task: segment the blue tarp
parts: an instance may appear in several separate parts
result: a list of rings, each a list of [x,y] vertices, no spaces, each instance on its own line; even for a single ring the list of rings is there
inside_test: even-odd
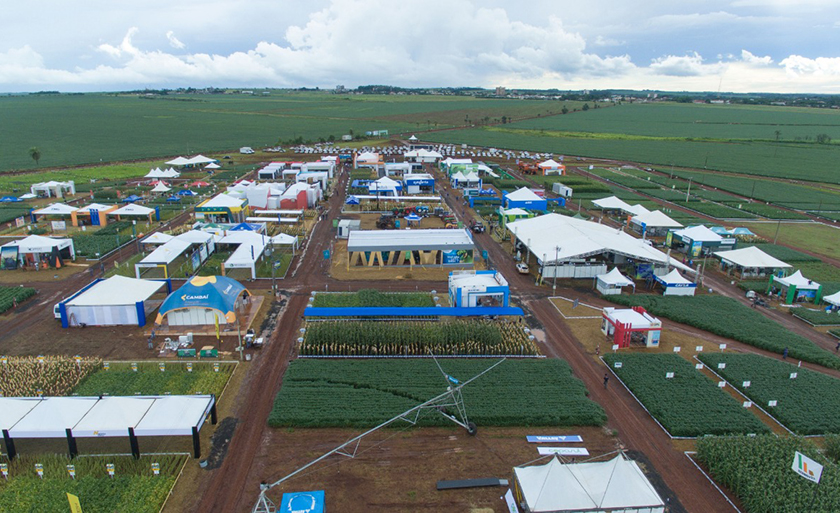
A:
[[[181,198],[178,196],[172,196],[166,199],[169,202],[179,202]]]
[[[359,204],[359,200],[357,197],[353,196],[349,196],[346,201],[345,203],[349,205],[357,205]]]
[[[229,229],[228,231],[253,231],[257,232],[261,231],[264,226],[258,223],[247,223],[243,222]]]
[[[5,196],[1,198],[0,197],[0,202],[19,202],[24,201],[19,198],[12,196]]]
[[[138,201],[142,199],[142,197],[135,195],[131,195],[122,200],[122,202],[127,203],[132,203]]]
[[[161,306],[155,324],[160,324],[164,316],[174,310],[197,307],[219,311],[229,324],[236,321],[236,315],[234,307],[236,300],[243,292],[247,292],[244,286],[235,280],[224,276],[195,276],[165,299]]]
[[[188,189],[186,189],[179,191],[177,194],[181,196],[194,196],[195,194],[194,192]]]
[[[284,493],[280,504],[277,510],[278,512],[301,513],[324,513],[325,509],[325,491],[311,491],[309,492],[300,492]]]
[[[326,307],[307,307],[304,312],[304,316],[317,317],[417,317],[440,316],[453,316],[457,317],[506,315],[523,316],[522,309],[514,307],[471,307],[467,308],[445,307],[342,307],[338,308]]]

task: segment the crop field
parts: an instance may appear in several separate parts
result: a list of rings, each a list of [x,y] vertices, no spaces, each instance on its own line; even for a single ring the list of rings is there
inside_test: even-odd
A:
[[[375,289],[364,289],[354,293],[319,293],[315,295],[314,307],[434,307],[435,304],[431,294],[427,293],[382,293]]]
[[[36,289],[29,287],[10,287],[0,286],[0,314],[5,312],[14,307],[15,304],[20,304],[22,303],[36,294]]]
[[[541,101],[516,101],[445,96],[337,95],[326,92],[302,92],[273,90],[268,94],[173,95],[145,98],[130,94],[41,95],[0,97],[0,117],[5,120],[0,129],[0,151],[5,157],[0,164],[0,170],[36,168],[35,163],[28,155],[28,148],[38,146],[42,153],[40,165],[44,167],[147,158],[157,156],[230,150],[245,145],[261,147],[295,139],[315,141],[350,133],[362,134],[366,131],[386,129],[393,133],[499,121],[504,116],[510,119],[550,114],[561,109],[562,105]]]
[[[711,295],[692,297],[662,296],[638,294],[631,296],[613,296],[609,300],[625,306],[642,306],[653,315],[665,317],[674,321],[690,325],[720,336],[733,339],[749,345],[781,354],[786,347],[791,357],[819,364],[829,368],[840,369],[840,359],[834,354],[819,347],[809,340],[788,330],[781,325],[733,299],[721,296]]]
[[[72,357],[56,356],[44,356],[43,359],[32,357],[7,357],[6,363],[0,365],[0,392],[4,396],[35,397],[39,395],[48,396],[58,396],[69,395],[78,384],[88,376],[101,368],[101,360],[94,358],[83,358],[77,363]]]
[[[817,310],[805,307],[801,308],[798,308],[792,311],[793,315],[802,319],[814,325],[821,326],[840,326],[840,315],[836,312],[828,313],[823,310]],[[836,282],[832,288],[832,289],[836,288]]]
[[[306,331],[299,350],[301,355],[312,356],[380,356],[390,355],[413,356],[428,356],[430,352],[436,355],[538,355],[539,351],[535,343],[530,340],[520,325],[505,322],[476,320],[438,321],[323,321],[307,323]]]
[[[788,220],[808,220],[808,216],[788,210],[783,210],[774,206],[755,202],[751,203],[743,201],[731,201],[727,203],[733,207],[739,208],[744,211],[770,219],[779,220],[777,219]]]
[[[138,461],[130,456],[84,457],[72,459],[57,455],[41,455],[37,456],[21,456],[10,462],[4,458],[3,463],[8,463],[9,479],[0,479],[0,511],[7,513],[62,512],[69,510],[67,493],[78,496],[81,507],[87,513],[129,512],[136,513],[158,513],[168,496],[187,457],[171,455],[158,455],[142,456]],[[113,463],[115,474],[113,478],[109,477],[105,467],[108,463]],[[153,475],[151,468],[152,462],[160,465],[160,475]],[[35,470],[35,464],[43,465],[43,478],[39,478]],[[75,479],[70,477],[67,465],[74,465]]]
[[[289,366],[269,417],[269,425],[275,427],[371,427],[446,391],[447,383],[434,362],[428,359],[395,360],[295,360]],[[607,419],[600,406],[586,397],[587,393],[583,383],[573,376],[567,362],[556,359],[538,360],[508,360],[464,388],[462,392],[469,419],[479,426],[592,426],[602,425]],[[439,362],[446,373],[464,382],[489,367],[495,360],[473,359],[446,359]],[[447,420],[433,412],[429,412],[420,419],[420,425],[451,425]]]
[[[840,231],[832,227],[817,223],[751,223],[745,222],[743,225],[762,237],[771,241],[775,238],[778,230],[778,243],[807,250],[814,253],[840,259]]]
[[[178,361],[163,362],[165,370],[161,370],[160,363],[141,362],[137,364],[137,371],[133,371],[130,363],[109,363],[109,369],[101,369],[87,376],[71,391],[75,394],[83,396],[110,395],[162,395],[169,393],[176,395],[203,394],[214,394],[218,397],[222,392],[236,365],[235,363],[221,362],[217,373],[212,362],[192,362],[192,371],[188,370],[186,362]]]
[[[723,353],[701,353],[698,357],[705,364],[719,374],[733,386],[771,414],[784,425],[799,435],[811,435],[833,433],[840,433],[840,410],[837,406],[840,402],[840,379],[759,355]],[[778,401],[776,407],[767,407],[770,400]],[[725,369],[718,369],[718,363],[725,363]],[[797,373],[796,379],[790,379],[791,373]],[[746,381],[751,382],[747,388],[743,386]]]
[[[103,165],[93,167],[53,170],[14,174],[0,174],[0,191],[12,193],[17,189],[17,195],[29,191],[29,187],[34,183],[44,182],[53,180],[58,181],[66,181],[71,180],[75,182],[77,193],[86,192],[94,188],[117,183],[121,184],[125,179],[141,177],[148,173],[151,168],[164,166],[162,161],[158,162]],[[60,160],[52,165],[62,165],[66,163]],[[96,180],[96,184],[92,184],[90,180]]]
[[[820,262],[819,258],[807,254],[788,247],[770,243],[760,243],[758,244],[739,244],[739,248],[750,246],[754,246],[766,253],[787,263],[794,265],[798,265],[799,262]]]
[[[840,469],[835,465],[830,465],[814,445],[803,438],[768,436],[725,438],[711,436],[697,440],[697,459],[708,469],[715,480],[733,492],[740,500],[746,511],[753,513],[798,513],[809,511],[826,513],[840,511]],[[804,479],[790,469],[796,450],[825,465],[818,494],[814,495],[814,484]]]
[[[696,370],[687,360],[673,354],[610,353],[605,355],[604,359],[650,413],[674,437],[695,437],[706,435],[760,433],[768,431],[767,427],[733,398],[717,387],[715,383]],[[665,377],[668,372],[674,372],[674,378]],[[621,368],[615,368],[616,362],[621,362]]]

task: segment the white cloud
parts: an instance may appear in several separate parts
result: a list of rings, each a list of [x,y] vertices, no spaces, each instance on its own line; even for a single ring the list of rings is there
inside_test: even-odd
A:
[[[780,62],[789,76],[801,77],[810,75],[817,76],[835,76],[840,75],[840,58],[829,58],[821,57],[812,59],[797,55],[791,55]]]
[[[769,56],[760,57],[755,55],[748,51],[742,49],[741,54],[741,60],[749,64],[767,66],[773,64],[773,59]]]
[[[166,33],[166,36],[169,42],[170,46],[176,49],[183,49],[186,45],[182,42],[174,35],[174,31],[171,30]]]
[[[649,68],[656,74],[684,77],[714,74],[720,72],[722,65],[718,64],[708,65],[703,63],[703,58],[699,53],[695,52],[684,56],[670,55],[654,59]]]

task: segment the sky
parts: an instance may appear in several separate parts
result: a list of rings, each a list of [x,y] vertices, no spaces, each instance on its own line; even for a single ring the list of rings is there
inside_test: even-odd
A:
[[[836,0],[648,0],[644,3],[612,0],[561,1],[553,0],[415,0],[407,3],[390,0],[146,0],[142,2],[31,0],[27,2],[6,2],[3,8],[5,21],[0,37],[0,92],[65,91],[107,91],[152,88],[205,87],[332,87],[383,84],[407,87],[482,87],[582,89],[650,89],[676,91],[815,93],[840,93],[840,3]]]

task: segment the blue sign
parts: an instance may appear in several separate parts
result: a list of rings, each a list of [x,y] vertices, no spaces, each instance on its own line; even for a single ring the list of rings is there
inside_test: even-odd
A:
[[[323,513],[325,510],[325,491],[312,491],[310,492],[304,492],[284,493],[281,502],[277,511],[287,513]]]
[[[327,260],[330,258],[330,251],[328,250],[324,250],[323,253],[323,257],[326,261]]]
[[[582,437],[578,435],[528,435],[526,438],[529,443],[565,443],[582,442]]]

